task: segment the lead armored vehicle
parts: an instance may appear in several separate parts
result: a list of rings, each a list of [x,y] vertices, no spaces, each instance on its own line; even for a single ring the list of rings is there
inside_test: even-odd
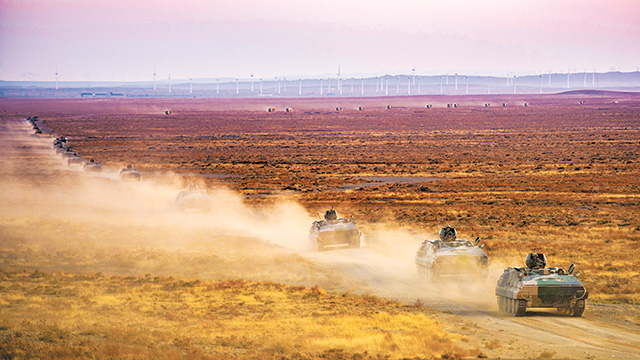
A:
[[[329,248],[343,247],[358,248],[361,246],[361,233],[355,224],[352,218],[349,219],[338,217],[337,211],[333,209],[327,210],[324,215],[324,220],[318,220],[313,222],[309,232],[309,239],[319,252]]]
[[[488,270],[488,266],[489,262],[488,257],[482,249],[483,245],[479,245],[480,238],[477,238],[473,243],[467,240],[461,239],[457,239],[457,231],[448,225],[440,230],[439,240],[425,240],[420,246],[416,254],[415,259],[416,268],[419,276],[427,280],[432,281],[438,280],[442,276],[474,276],[480,278],[486,278]]]
[[[176,203],[179,208],[183,211],[198,212],[196,211],[204,212],[208,212],[212,210],[212,199],[205,190],[200,190],[197,185],[191,184],[184,190],[179,192],[176,198]]]
[[[585,309],[588,293],[576,276],[572,275],[575,268],[574,263],[566,270],[556,267],[546,267],[547,262],[545,254],[531,253],[526,256],[526,267],[510,267],[506,269],[498,281],[495,292],[500,310],[515,316],[523,316],[528,308],[556,308],[562,313],[576,317],[582,316]]]
[[[123,168],[120,172],[120,178],[124,181],[140,181],[141,177],[140,173],[137,169],[133,168],[131,164],[130,164]]]

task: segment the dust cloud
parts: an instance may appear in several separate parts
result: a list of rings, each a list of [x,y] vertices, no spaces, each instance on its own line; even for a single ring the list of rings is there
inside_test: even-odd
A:
[[[148,273],[156,275],[203,278],[240,278],[252,280],[270,280],[311,286],[317,284],[327,289],[386,297],[409,303],[418,302],[430,307],[470,313],[496,310],[493,288],[503,268],[500,264],[492,264],[488,279],[458,279],[427,283],[416,275],[414,257],[419,244],[432,234],[415,233],[390,225],[368,225],[364,248],[312,252],[308,237],[308,229],[315,218],[294,201],[282,200],[257,208],[245,204],[243,196],[223,187],[208,188],[214,206],[211,212],[185,213],[176,206],[175,197],[188,183],[179,175],[169,173],[140,181],[124,182],[119,179],[119,169],[106,169],[100,173],[85,173],[80,165],[67,165],[53,149],[52,138],[35,137],[26,121],[5,119],[1,124],[0,145],[3,156],[0,179],[0,264],[7,267],[56,271],[136,275]]]

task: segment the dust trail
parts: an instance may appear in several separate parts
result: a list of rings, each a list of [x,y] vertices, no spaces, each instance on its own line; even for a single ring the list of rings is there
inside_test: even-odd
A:
[[[4,199],[0,213],[17,222],[26,217],[33,219],[28,230],[14,230],[11,236],[20,233],[22,239],[31,240],[36,233],[53,252],[74,244],[105,250],[130,251],[130,246],[146,248],[134,259],[126,253],[109,263],[111,271],[123,265],[134,272],[137,266],[142,270],[177,269],[178,273],[213,276],[214,261],[189,268],[143,257],[175,256],[180,252],[185,262],[204,256],[220,256],[228,271],[227,276],[270,278],[295,282],[316,282],[329,289],[367,293],[413,303],[417,298],[428,306],[463,311],[474,310],[487,311],[495,309],[493,286],[500,270],[492,271],[489,279],[474,281],[445,281],[434,284],[427,283],[417,277],[414,262],[415,251],[428,234],[414,233],[392,226],[375,226],[366,236],[366,248],[337,250],[315,253],[309,251],[308,230],[314,218],[300,205],[292,201],[278,201],[273,205],[256,208],[245,205],[242,196],[222,187],[209,189],[214,205],[212,213],[183,213],[175,206],[175,197],[186,183],[179,175],[167,173],[161,181],[121,182],[116,169],[106,169],[101,173],[85,173],[79,165],[67,166],[53,150],[52,139],[29,137],[26,123],[4,122],[3,150],[10,161],[3,162],[1,191]],[[166,249],[164,255],[157,255],[158,249]],[[297,254],[300,258],[288,258],[289,254]],[[285,249],[275,251],[271,244]],[[88,267],[97,255],[86,261]],[[5,226],[4,233],[15,229]]]

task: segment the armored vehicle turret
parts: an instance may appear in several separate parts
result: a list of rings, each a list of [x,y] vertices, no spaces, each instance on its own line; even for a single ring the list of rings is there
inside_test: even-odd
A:
[[[457,239],[457,233],[455,228],[448,226],[440,230],[439,240],[425,240],[420,246],[416,254],[415,259],[416,268],[419,276],[430,281],[434,281],[438,279],[442,276],[473,276],[486,278],[488,269],[489,260],[486,254],[482,249],[483,245],[479,245],[480,238],[477,238],[474,243],[463,239]]]
[[[313,222],[309,232],[309,239],[313,245],[318,251],[322,251],[326,249],[340,247],[359,248],[361,245],[361,233],[352,218],[348,219],[339,217],[336,210],[332,209],[326,211],[324,215],[324,220],[318,220]]]
[[[529,253],[526,259],[526,267],[510,267],[506,269],[498,281],[495,292],[500,311],[516,316],[523,316],[528,308],[557,308],[561,313],[576,317],[582,316],[585,309],[588,293],[576,276],[572,275],[575,268],[573,264],[567,270],[557,267],[546,267],[547,262],[545,254],[535,253]]]

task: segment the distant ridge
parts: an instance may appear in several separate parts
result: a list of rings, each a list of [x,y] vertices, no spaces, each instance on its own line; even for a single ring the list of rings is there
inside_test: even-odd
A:
[[[640,96],[640,92],[629,92],[606,90],[596,90],[590,89],[592,90],[574,90],[557,93],[554,95],[599,95],[604,96],[619,95],[623,95]]]

